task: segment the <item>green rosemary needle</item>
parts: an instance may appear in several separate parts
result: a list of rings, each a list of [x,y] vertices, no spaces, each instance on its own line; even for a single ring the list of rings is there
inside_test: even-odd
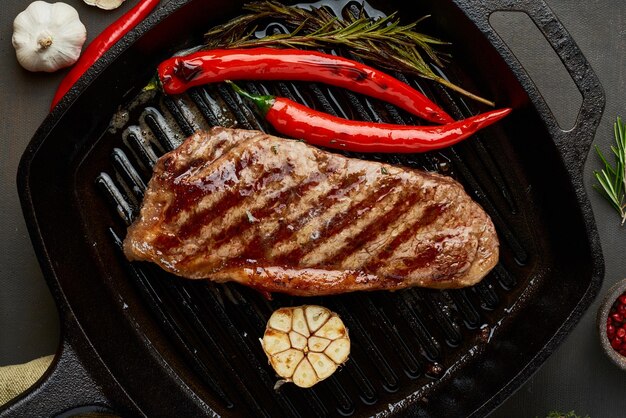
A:
[[[622,226],[626,221],[626,205],[625,201],[626,183],[626,124],[618,117],[614,125],[614,133],[616,145],[611,145],[611,150],[614,156],[615,165],[611,165],[596,145],[596,151],[604,166],[602,170],[593,172],[598,184],[592,186],[597,190],[605,197],[619,214]]]
[[[436,65],[442,66],[442,56],[433,48],[447,43],[414,30],[423,19],[402,26],[394,13],[382,18],[374,19],[365,16],[362,8],[360,15],[339,19],[325,8],[304,9],[299,7],[289,6],[271,0],[251,3],[244,6],[244,10],[250,12],[212,29],[205,34],[205,45],[209,48],[238,48],[266,46],[275,46],[297,48],[321,48],[337,46],[347,47],[356,57],[373,62],[388,70],[398,71],[432,80],[468,97],[493,107],[494,103],[467,91],[435,73],[429,65],[425,57]],[[259,22],[268,19],[279,21],[292,29],[289,33],[272,34],[259,39],[254,36]]]

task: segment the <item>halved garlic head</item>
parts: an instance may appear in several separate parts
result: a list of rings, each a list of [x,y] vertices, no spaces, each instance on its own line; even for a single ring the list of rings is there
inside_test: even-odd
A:
[[[334,373],[337,368],[347,360],[350,352],[350,341],[347,329],[337,314],[321,306],[309,305],[298,307],[287,307],[276,310],[269,319],[262,341],[262,345],[270,363],[278,375],[287,381],[291,381],[299,387],[308,388],[325,379]]]

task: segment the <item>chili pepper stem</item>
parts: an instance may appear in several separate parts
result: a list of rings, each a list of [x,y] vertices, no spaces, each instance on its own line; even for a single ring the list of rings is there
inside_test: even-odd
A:
[[[256,107],[261,114],[262,118],[266,116],[275,101],[275,97],[270,95],[254,95],[244,90],[236,84],[229,80],[225,80],[233,89],[236,93],[245,98],[251,101]]]
[[[163,90],[161,82],[159,77],[156,73],[150,80],[147,85],[143,87],[142,91],[145,92],[152,91],[156,90],[161,91]]]

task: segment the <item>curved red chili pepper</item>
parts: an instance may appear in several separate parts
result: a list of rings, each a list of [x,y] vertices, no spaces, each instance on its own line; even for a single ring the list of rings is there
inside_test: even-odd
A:
[[[128,32],[132,29],[148,15],[159,4],[160,0],[140,0],[136,5],[104,30],[93,40],[83,52],[78,60],[61,82],[56,92],[51,105],[51,110],[69,90],[84,73],[89,68],[107,51]]]
[[[279,132],[290,137],[303,140],[311,144],[335,149],[369,153],[373,152],[388,153],[419,153],[447,147],[462,141],[479,130],[500,120],[511,112],[511,108],[504,108],[483,113],[463,120],[440,126],[410,126],[347,120],[314,110],[291,100],[282,97],[252,95],[233,85],[236,91],[253,102],[267,121]]]
[[[394,104],[410,113],[435,123],[449,123],[454,121],[447,113],[422,94],[405,83],[385,73],[360,63],[342,57],[311,51],[265,48],[198,51],[185,56],[173,57],[161,63],[158,68],[159,78],[165,92],[169,94],[179,94],[191,87],[214,82],[221,82],[227,80],[271,80],[316,81],[344,88]]]

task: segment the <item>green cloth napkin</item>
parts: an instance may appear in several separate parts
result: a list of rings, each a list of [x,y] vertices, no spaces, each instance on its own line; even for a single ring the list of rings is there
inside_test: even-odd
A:
[[[27,362],[23,364],[0,367],[0,407],[23,392],[31,386],[42,376],[49,366],[54,356],[50,355]]]

